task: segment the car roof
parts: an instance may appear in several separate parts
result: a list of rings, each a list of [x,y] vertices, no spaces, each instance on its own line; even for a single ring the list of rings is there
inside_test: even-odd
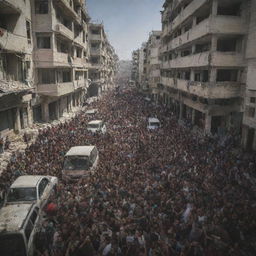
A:
[[[89,124],[99,124],[103,122],[102,120],[93,120],[88,123]]]
[[[93,114],[97,112],[97,109],[91,109],[89,110],[88,110],[84,113],[89,114]]]
[[[70,148],[70,149],[66,154],[65,156],[89,156],[91,152],[91,151],[96,147],[91,145],[89,146],[77,146]]]
[[[33,206],[33,204],[15,204],[13,205],[8,205],[0,209],[0,233],[5,231],[6,232],[11,232],[16,231],[21,229],[24,222],[31,209]]]
[[[12,183],[11,188],[20,187],[36,187],[37,183],[43,178],[47,176],[35,175],[22,175],[24,176],[20,176]]]
[[[151,117],[147,119],[149,120],[147,121],[152,122],[160,122],[158,118],[153,118]]]

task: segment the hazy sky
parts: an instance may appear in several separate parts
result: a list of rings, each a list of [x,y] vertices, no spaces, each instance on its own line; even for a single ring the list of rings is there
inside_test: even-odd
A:
[[[91,21],[99,22],[103,22],[107,34],[110,42],[115,49],[120,59],[131,59],[131,55],[132,51],[140,47],[142,43],[147,40],[150,31],[155,30],[161,30],[161,17],[160,13],[164,0],[87,0],[87,5],[89,14],[91,17]]]

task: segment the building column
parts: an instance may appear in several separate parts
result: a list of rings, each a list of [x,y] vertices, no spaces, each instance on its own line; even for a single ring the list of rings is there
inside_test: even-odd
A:
[[[217,51],[217,40],[218,40],[216,35],[212,35],[211,40],[211,52],[213,52]]]
[[[21,129],[20,114],[20,109],[21,108],[17,107],[15,112],[15,116],[14,120],[15,120],[14,124],[14,128],[15,132],[19,133]]]
[[[49,106],[47,102],[43,102],[41,106],[42,112],[42,120],[45,122],[49,122],[50,117],[49,116]]]
[[[246,149],[247,145],[247,140],[249,128],[248,126],[243,125],[242,130],[242,138],[241,143],[243,148]]]
[[[217,76],[217,72],[216,68],[211,67],[210,70],[210,78],[209,79],[210,83],[216,83]]]
[[[193,18],[192,28],[194,28],[197,24],[197,17],[195,15]]]
[[[212,116],[211,116],[208,114],[206,114],[205,117],[205,132],[206,134],[210,134],[211,132],[211,128]]]
[[[179,107],[179,120],[182,120],[183,113],[184,105],[182,102],[180,102]]]
[[[60,116],[60,109],[61,109],[61,112],[62,114],[62,108],[61,108],[60,107],[61,102],[62,104],[62,99],[61,99],[57,101],[56,102],[55,115],[57,120],[59,120]]]
[[[212,3],[212,9],[211,14],[214,16],[216,16],[218,11],[218,0],[213,0]]]
[[[194,126],[195,124],[195,118],[196,110],[194,109],[192,109],[192,113],[191,122]]]
[[[195,72],[192,68],[191,70],[190,75],[190,81],[195,81]]]

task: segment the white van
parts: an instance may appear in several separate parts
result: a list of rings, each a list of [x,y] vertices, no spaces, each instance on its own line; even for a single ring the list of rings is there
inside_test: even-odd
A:
[[[98,151],[96,147],[97,146],[77,146],[73,147],[66,153],[62,172],[62,176],[64,180],[68,180],[70,181],[79,179],[87,176],[94,171],[98,163],[99,158]]]
[[[148,118],[148,122],[147,129],[150,130],[154,130],[160,128],[160,123],[159,119],[151,117],[152,118]]]
[[[34,253],[34,246],[35,234],[40,227],[41,223],[39,212],[39,208],[33,204],[19,204],[15,205],[10,205],[3,207],[0,211],[0,256],[32,256]]]
[[[105,123],[101,120],[93,120],[89,122],[87,126],[87,130],[93,133],[99,132],[104,134],[105,132],[106,134],[106,127]]]

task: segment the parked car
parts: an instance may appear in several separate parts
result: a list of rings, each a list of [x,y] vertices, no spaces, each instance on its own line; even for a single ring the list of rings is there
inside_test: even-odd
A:
[[[93,120],[89,122],[87,126],[87,130],[93,133],[97,132],[104,133],[102,134],[106,133],[106,126],[103,120]]]
[[[147,128],[149,130],[154,130],[160,128],[160,122],[158,118],[150,117],[149,119],[148,117],[148,121]]]
[[[84,177],[88,176],[89,174],[94,172],[94,171],[97,166],[99,158],[98,151],[96,147],[97,146],[77,146],[70,148],[70,150],[66,153],[62,172],[62,178],[67,181],[77,180]]]
[[[24,175],[17,178],[10,187],[7,196],[5,205],[14,204],[35,203],[41,210],[45,206],[50,196],[54,191],[58,183],[57,177],[51,176],[28,175]]]
[[[17,204],[13,205],[8,205],[0,209],[0,256],[33,256],[35,249],[34,247],[35,235],[37,231],[41,225],[41,218],[39,208],[34,204]]]

